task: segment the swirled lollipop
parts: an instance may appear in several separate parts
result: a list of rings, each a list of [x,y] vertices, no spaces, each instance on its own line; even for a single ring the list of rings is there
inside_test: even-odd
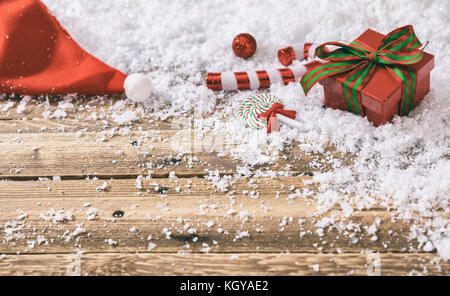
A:
[[[277,117],[284,123],[296,128],[300,127],[299,122],[295,121],[296,111],[292,110],[285,110],[281,100],[277,96],[270,94],[262,94],[256,95],[243,99],[241,103],[235,108],[234,115],[241,123],[250,128],[259,129],[265,127],[267,124],[267,133],[272,132],[272,125],[276,125],[276,129],[279,129],[276,120]],[[278,113],[280,116],[276,117]]]

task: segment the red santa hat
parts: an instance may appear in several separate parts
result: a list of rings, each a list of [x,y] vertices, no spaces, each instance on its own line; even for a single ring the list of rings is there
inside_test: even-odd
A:
[[[151,92],[151,83],[147,75],[139,74],[130,75],[129,80],[125,74],[109,66],[88,53],[79,46],[48,10],[43,3],[38,0],[0,0],[0,93],[31,95],[54,94],[69,94],[73,93],[91,95],[122,93],[126,89],[130,98],[138,101],[142,101],[148,98]]]

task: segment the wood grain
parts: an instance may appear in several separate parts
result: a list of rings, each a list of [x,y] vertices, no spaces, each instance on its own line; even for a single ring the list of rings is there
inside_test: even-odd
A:
[[[60,176],[64,178],[82,178],[96,174],[101,177],[133,178],[140,174],[151,174],[155,177],[167,177],[169,172],[173,171],[181,177],[187,177],[204,175],[206,170],[218,169],[221,174],[235,174],[237,166],[245,165],[229,156],[220,156],[223,151],[228,151],[252,139],[231,139],[230,135],[216,134],[199,129],[195,120],[209,117],[203,114],[186,114],[164,120],[155,120],[150,117],[151,112],[139,106],[123,104],[123,96],[100,98],[95,96],[81,97],[74,97],[71,103],[73,108],[65,109],[65,117],[59,118],[53,114],[63,100],[57,96],[46,98],[34,98],[23,108],[19,111],[20,98],[12,96],[8,102],[15,102],[14,106],[2,112],[7,100],[0,104],[0,149],[5,157],[0,157],[0,179],[34,179],[42,177]],[[331,168],[330,161],[335,158],[347,163],[352,161],[352,155],[341,155],[332,146],[319,154],[306,154],[294,145],[275,155],[267,165],[257,166],[253,169],[281,171],[293,174],[311,174],[315,171],[325,171]],[[132,124],[119,125],[114,119],[114,114],[120,114],[126,110],[136,112],[140,119]],[[123,105],[120,110],[115,107],[118,103]],[[273,150],[267,153],[273,156]]]
[[[410,227],[409,222],[394,219],[391,213],[381,208],[359,211],[355,208],[352,216],[346,218],[340,206],[326,207],[314,198],[299,198],[292,195],[297,189],[314,191],[314,186],[308,184],[311,178],[298,176],[274,179],[260,178],[247,179],[243,178],[230,179],[227,189],[215,187],[215,182],[201,178],[148,179],[142,180],[142,189],[136,188],[136,181],[127,179],[115,180],[11,181],[0,182],[0,226],[1,234],[0,253],[12,254],[18,251],[30,253],[71,253],[78,249],[91,252],[146,251],[150,243],[156,244],[158,252],[275,252],[283,251],[296,252],[359,252],[363,250],[403,252],[414,246],[416,242],[408,242],[407,235]],[[57,211],[71,212],[65,221],[57,221]],[[125,212],[123,218],[114,219],[113,213],[118,210]],[[106,182],[107,187],[104,191],[97,188]],[[376,232],[372,233],[369,228],[376,223]],[[96,214],[89,218],[93,208]],[[77,224],[83,231],[77,231]]]
[[[332,170],[334,161],[351,164],[354,156],[340,154],[332,146],[317,154],[305,153],[296,144],[275,155],[267,165],[253,167],[252,171],[281,173],[282,177],[272,178],[238,177],[242,163],[230,156],[222,156],[221,152],[238,147],[248,141],[198,130],[191,113],[173,119],[153,120],[148,111],[137,105],[124,105],[121,96],[103,98],[74,96],[70,108],[63,107],[65,116],[58,116],[61,98],[55,96],[47,98],[34,98],[23,108],[19,107],[20,97],[9,96],[0,103],[0,221],[0,255],[0,275],[72,275],[77,272],[82,275],[367,275],[368,266],[374,258],[381,263],[381,275],[450,275],[450,263],[435,258],[435,254],[416,251],[417,242],[408,240],[411,221],[395,219],[395,213],[378,206],[377,197],[366,197],[371,204],[369,210],[351,205],[344,210],[329,200],[317,198],[317,184],[310,183],[312,174]],[[113,115],[126,110],[135,111],[140,119],[130,124],[118,124]],[[136,178],[140,175],[153,177],[136,184]],[[308,197],[298,197],[295,190],[309,192]],[[55,176],[63,181],[36,180]],[[124,213],[122,218],[112,217],[117,210]],[[5,108],[8,99],[15,102],[13,107]],[[448,218],[450,213],[438,212],[442,216]],[[168,178],[171,172],[179,178]]]
[[[115,135],[111,138],[106,133],[86,132],[79,137],[74,133],[40,133],[0,134],[0,149],[5,157],[0,157],[0,178],[9,179],[35,179],[42,177],[60,176],[66,178],[83,178],[88,175],[92,176],[97,175],[105,178],[122,176],[132,178],[142,174],[150,174],[154,177],[167,177],[170,171],[181,177],[187,177],[205,175],[207,171],[216,170],[223,174],[231,174],[236,173],[236,168],[243,165],[240,161],[236,161],[230,156],[220,156],[215,149],[221,150],[236,147],[237,143],[215,142],[211,139],[193,141],[194,133],[188,130],[153,130],[145,132],[130,132],[129,134]],[[315,170],[327,170],[327,164],[323,164],[319,167],[314,167],[309,164],[316,156],[306,154],[297,150],[295,151],[286,150],[274,157],[272,163],[254,169],[281,171],[296,175],[301,174],[311,174]]]
[[[186,275],[259,276],[266,276],[281,275],[285,276],[302,275],[442,275],[450,275],[450,264],[437,259],[435,263],[429,263],[435,256],[431,254],[312,254],[307,253],[289,254],[274,253],[270,254],[243,253],[237,254],[172,254],[150,253],[131,254],[123,253],[89,253],[80,255],[70,254],[56,254],[12,255],[0,260],[0,275]]]

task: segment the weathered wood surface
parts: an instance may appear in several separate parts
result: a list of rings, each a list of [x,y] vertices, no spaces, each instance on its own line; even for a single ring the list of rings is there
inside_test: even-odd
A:
[[[318,185],[311,182],[313,173],[332,169],[332,159],[350,163],[353,156],[336,153],[332,147],[320,154],[307,154],[296,148],[287,148],[270,164],[255,168],[264,172],[271,170],[282,175],[274,178],[239,176],[239,167],[245,165],[229,156],[219,156],[220,149],[232,148],[242,144],[239,140],[222,139],[197,131],[187,118],[187,127],[172,120],[154,121],[134,105],[125,108],[138,112],[140,120],[130,125],[120,125],[113,119],[114,105],[121,99],[101,100],[76,100],[63,117],[54,116],[59,100],[34,100],[20,110],[18,102],[6,111],[0,111],[0,255],[0,275],[55,275],[70,274],[76,260],[80,262],[80,274],[101,275],[172,275],[324,275],[366,275],[371,252],[379,253],[382,275],[424,274],[448,275],[450,269],[448,263],[434,259],[435,253],[408,252],[417,244],[407,238],[411,226],[409,221],[396,219],[393,212],[372,205],[369,210],[354,208],[351,215],[338,204],[331,206],[315,197]],[[311,192],[308,198],[296,196],[295,190]],[[122,218],[112,217],[117,210],[125,212]],[[135,182],[139,175],[152,177],[141,179],[141,185]],[[312,268],[318,263],[319,272]],[[171,172],[178,178],[169,178]]]
[[[92,176],[113,177],[135,177],[141,174],[150,174],[154,177],[167,177],[170,171],[174,171],[177,176],[188,177],[208,174],[206,170],[218,170],[222,174],[231,174],[236,173],[236,167],[243,164],[228,156],[219,156],[213,149],[208,141],[202,142],[201,152],[194,152],[196,142],[191,139],[191,131],[169,130],[165,131],[153,131],[142,133],[133,132],[123,136],[118,135],[105,140],[103,136],[94,132],[85,133],[79,138],[73,133],[28,133],[12,134],[8,133],[0,134],[0,151],[9,157],[0,157],[0,178],[7,179],[35,179],[42,177],[60,176],[67,178],[82,178],[88,175]],[[285,159],[282,154],[272,164],[261,166],[261,170],[287,171],[292,174],[311,174],[316,168],[309,166],[314,157],[301,152],[285,151],[286,156],[291,153],[295,155]],[[183,141],[184,135],[187,140]],[[144,138],[143,142],[137,143]]]
[[[392,218],[390,213],[383,209],[358,210],[349,218],[345,218],[339,205],[328,210],[312,199],[295,198],[295,189],[314,190],[314,186],[305,184],[312,178],[303,176],[272,179],[260,178],[230,180],[225,193],[203,178],[142,179],[142,189],[136,188],[136,181],[127,179],[111,180],[15,181],[0,182],[0,224],[7,235],[0,236],[0,253],[12,254],[18,251],[30,253],[69,253],[79,250],[91,252],[146,251],[150,243],[157,244],[157,252],[276,252],[280,251],[299,252],[360,252],[364,250],[400,252],[407,250],[410,245],[406,238],[410,226],[407,221],[400,221]],[[327,219],[340,222],[340,229],[327,226]],[[122,218],[114,218],[113,213],[119,209],[125,213]],[[369,230],[371,225],[376,225],[376,233]],[[97,189],[106,183],[107,188],[103,190]],[[61,211],[61,219],[55,213]]]
[[[143,254],[117,253],[77,254],[47,254],[25,255],[10,255],[0,261],[0,275],[224,275],[259,276],[282,275],[290,276],[299,275],[423,275],[449,275],[450,264],[437,260],[435,264],[429,262],[435,259],[433,254],[376,254],[301,254],[261,254],[251,253],[229,254],[175,254],[147,253]]]
[[[40,177],[60,176],[64,178],[81,178],[95,175],[105,177],[135,177],[141,174],[150,174],[154,177],[167,177],[170,171],[181,177],[201,176],[207,174],[206,170],[218,170],[222,174],[232,174],[236,172],[236,167],[244,165],[228,155],[223,156],[219,153],[249,141],[249,139],[230,139],[229,135],[204,133],[196,125],[194,118],[201,115],[188,114],[177,118],[157,121],[149,119],[148,114],[129,105],[125,110],[135,110],[139,116],[139,120],[130,125],[119,125],[111,114],[120,112],[114,110],[114,104],[121,99],[99,100],[92,99],[72,101],[73,108],[65,111],[65,118],[52,118],[59,101],[55,100],[48,104],[44,99],[34,100],[27,104],[24,110],[18,111],[19,102],[4,112],[0,112],[0,150],[9,157],[0,157],[0,179],[36,179]],[[273,158],[272,162],[256,169],[288,172],[293,175],[306,174],[311,175],[315,171],[329,170],[331,166],[327,159],[337,158],[345,162],[351,161],[351,156],[338,154],[333,147],[318,155],[304,153],[298,147],[288,148]],[[310,165],[315,160],[321,160],[320,164]],[[97,114],[93,119],[92,114]]]

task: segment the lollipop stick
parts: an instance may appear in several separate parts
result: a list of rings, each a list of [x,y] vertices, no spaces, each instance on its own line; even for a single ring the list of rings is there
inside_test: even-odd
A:
[[[285,116],[281,114],[277,114],[277,118],[282,122],[287,125],[293,128],[300,129],[302,129],[303,128],[300,122],[299,122],[295,120]]]

